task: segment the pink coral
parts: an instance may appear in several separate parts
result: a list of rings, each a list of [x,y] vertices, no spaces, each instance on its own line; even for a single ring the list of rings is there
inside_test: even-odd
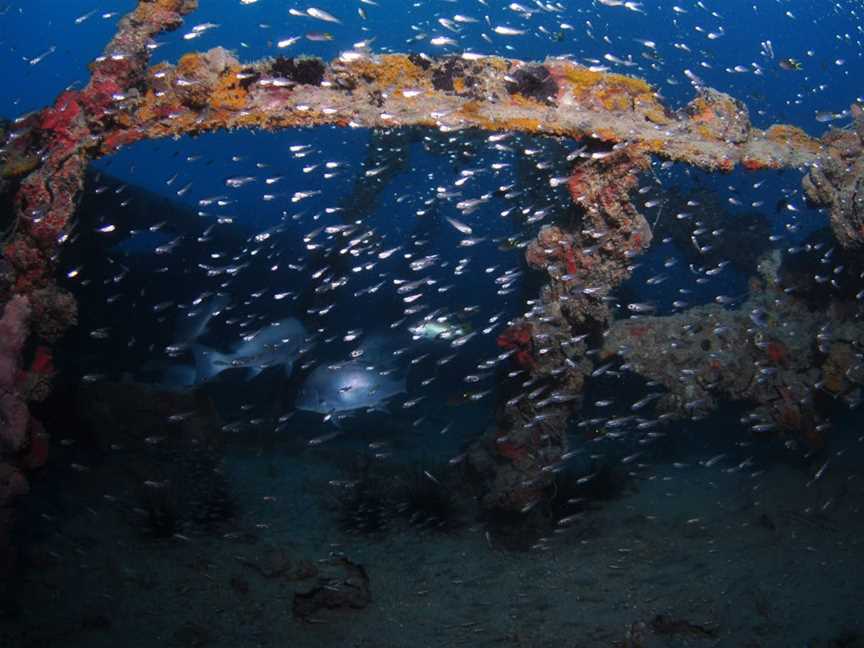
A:
[[[52,133],[57,138],[67,145],[75,144],[73,126],[82,111],[77,100],[79,93],[75,91],[66,91],[57,98],[53,107],[43,110],[41,128]]]
[[[533,332],[533,327],[529,322],[524,324],[512,326],[499,335],[497,342],[498,346],[505,349],[514,351],[514,359],[517,365],[526,369],[531,369],[535,367],[535,361],[532,355],[533,342],[532,338]]]

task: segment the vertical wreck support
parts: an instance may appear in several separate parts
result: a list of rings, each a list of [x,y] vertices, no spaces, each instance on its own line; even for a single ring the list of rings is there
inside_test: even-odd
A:
[[[590,345],[598,345],[612,318],[605,297],[631,273],[631,260],[649,246],[652,238],[651,227],[630,201],[630,193],[637,187],[639,174],[649,169],[650,159],[637,147],[626,147],[616,151],[594,153],[590,159],[575,166],[567,186],[577,208],[567,224],[544,226],[525,251],[529,266],[546,274],[547,280],[534,307],[499,336],[498,345],[511,352],[513,371],[502,387],[495,425],[475,446],[469,456],[471,467],[487,481],[485,507],[526,512],[540,501],[569,449],[567,434],[568,421],[581,407],[583,382],[595,369],[588,353]]]
[[[91,78],[84,90],[63,92],[51,107],[18,120],[4,142],[2,179],[16,186],[12,221],[2,243],[2,262],[0,266],[0,339],[0,529],[0,580],[14,568],[14,553],[10,537],[14,498],[28,491],[27,472],[44,464],[48,448],[47,436],[38,420],[31,416],[28,404],[48,397],[54,372],[51,346],[78,318],[75,298],[56,284],[56,260],[60,247],[68,234],[83,186],[86,167],[98,151],[97,145],[118,122],[117,102],[140,86],[145,78],[153,35],[181,26],[183,15],[197,8],[197,0],[141,0],[134,11],[120,20],[117,33],[100,57],[91,64]],[[36,348],[25,355],[26,345]],[[33,357],[25,366],[24,356]]]

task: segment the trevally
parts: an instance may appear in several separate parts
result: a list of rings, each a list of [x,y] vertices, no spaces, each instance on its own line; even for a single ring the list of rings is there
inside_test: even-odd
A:
[[[234,368],[242,368],[247,370],[246,379],[253,378],[266,368],[272,366],[282,365],[289,375],[305,341],[306,331],[302,323],[295,318],[287,318],[271,324],[253,334],[247,336],[229,352],[222,352],[197,344],[192,346],[196,369],[196,383],[200,384],[214,378],[224,371]]]
[[[313,370],[304,383],[299,393],[296,404],[296,409],[327,415],[382,408],[389,400],[406,391],[406,383],[405,378],[364,363],[354,361],[333,365],[320,365]]]

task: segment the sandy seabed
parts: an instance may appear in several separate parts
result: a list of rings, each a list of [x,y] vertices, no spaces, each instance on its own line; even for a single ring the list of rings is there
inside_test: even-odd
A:
[[[330,482],[347,476],[327,452],[250,452],[248,447],[227,453],[225,469],[239,512],[227,536],[204,534],[158,541],[144,538],[100,491],[104,489],[98,469],[69,484],[65,516],[53,521],[31,551],[14,614],[0,626],[0,646],[27,647],[271,646],[381,648],[457,646],[488,647],[733,646],[861,646],[864,621],[860,603],[864,596],[864,525],[861,470],[852,458],[836,460],[815,483],[804,470],[777,465],[755,478],[748,473],[694,463],[684,468],[654,465],[623,496],[601,503],[575,522],[548,533],[541,549],[515,551],[501,547],[479,522],[444,533],[396,525],[381,536],[346,534],[333,511]],[[293,593],[309,589],[310,582],[253,568],[275,552],[293,566],[342,554],[368,571],[372,602],[363,610],[322,610],[311,623],[293,618]]]

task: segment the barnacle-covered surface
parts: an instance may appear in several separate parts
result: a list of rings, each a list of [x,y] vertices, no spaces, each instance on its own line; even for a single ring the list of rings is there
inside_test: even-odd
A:
[[[666,390],[658,393],[657,410],[677,418],[698,418],[717,408],[720,402],[732,400],[747,401],[755,406],[745,421],[756,437],[785,436],[822,448],[829,410],[825,405],[838,397],[854,407],[861,399],[861,369],[851,350],[861,346],[861,330],[855,320],[835,321],[828,327],[824,315],[809,310],[806,302],[792,298],[777,290],[753,291],[747,301],[732,309],[717,305],[692,308],[679,315],[628,319],[613,324],[604,342],[603,361],[617,356],[634,371],[656,382]]]
[[[512,360],[531,377],[523,382],[519,396],[504,402],[492,443],[481,444],[499,466],[486,505],[526,511],[536,505],[544,489],[552,482],[555,467],[567,451],[566,424],[571,414],[578,410],[584,378],[594,370],[585,357],[586,338],[599,335],[612,318],[604,298],[630,274],[630,261],[650,244],[652,235],[649,225],[630,201],[630,195],[637,185],[639,173],[647,168],[648,160],[639,150],[625,149],[576,166],[567,184],[573,202],[585,211],[579,227],[545,226],[528,246],[524,255],[529,266],[548,274],[547,284],[542,288],[539,302],[523,319],[514,323],[499,338],[499,346],[515,352]],[[481,473],[488,474],[487,460],[476,452],[470,457]]]
[[[729,170],[741,162],[752,168],[776,168],[807,165],[820,157],[820,142],[791,127],[775,127],[766,131],[752,129],[744,106],[726,94],[707,89],[679,114],[674,114],[658,100],[655,90],[642,80],[617,74],[596,72],[567,61],[549,60],[540,64],[490,57],[463,59],[455,57],[432,58],[398,54],[378,55],[351,52],[328,64],[315,59],[274,59],[244,64],[220,47],[207,52],[185,55],[176,65],[162,64],[149,69],[147,89],[142,95],[127,98],[119,107],[130,127],[102,143],[104,153],[125,141],[239,127],[282,128],[328,124],[380,128],[420,125],[447,129],[479,128],[496,131],[522,131],[580,139],[591,138],[611,143],[626,142],[642,147],[646,151],[710,169]]]
[[[830,207],[833,230],[840,243],[847,247],[860,247],[864,238],[864,171],[861,154],[864,143],[864,113],[860,106],[854,105],[852,109],[854,128],[842,131],[838,130],[827,133],[824,138],[825,143],[831,148],[832,155],[813,165],[804,181],[804,187],[809,198],[818,204]]]

